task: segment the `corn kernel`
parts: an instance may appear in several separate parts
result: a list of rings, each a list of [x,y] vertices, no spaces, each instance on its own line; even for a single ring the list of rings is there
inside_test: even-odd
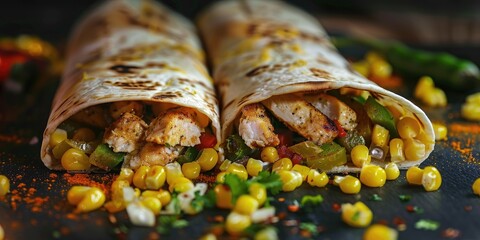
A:
[[[248,174],[246,168],[241,164],[237,163],[233,163],[229,165],[226,171],[228,173],[236,174],[238,176],[243,180],[247,180],[248,178]]]
[[[351,65],[355,71],[361,74],[362,76],[367,77],[369,76],[370,72],[370,67],[368,62],[366,61],[356,61],[358,62],[353,62]]]
[[[217,240],[217,236],[213,233],[209,233],[207,234],[206,234],[200,237],[199,240]]]
[[[197,157],[197,161],[200,166],[202,171],[208,171],[214,168],[218,161],[218,154],[216,150],[212,148],[206,148],[202,150],[198,158]]]
[[[105,200],[105,194],[98,188],[94,187],[78,186],[73,186],[67,193],[67,199],[69,203],[73,205],[77,205],[77,211],[82,212],[87,212],[95,210],[99,208],[104,204]]]
[[[78,141],[88,142],[93,141],[96,137],[95,133],[92,129],[88,128],[80,128],[76,130],[75,130],[72,136],[72,139]]]
[[[8,178],[4,175],[0,175],[0,197],[4,196],[8,193],[10,192],[10,182]]]
[[[219,183],[224,183],[225,179],[225,175],[229,174],[226,172],[221,172],[217,174],[216,178],[216,182]]]
[[[227,217],[226,221],[225,226],[226,231],[231,235],[238,235],[248,227],[251,225],[251,221],[250,216],[243,215],[235,212],[231,212]]]
[[[321,187],[323,187],[327,185],[329,181],[329,179],[326,173],[324,172],[320,173],[315,169],[310,169],[309,173],[308,173],[306,181],[307,181],[310,186]]]
[[[407,182],[410,184],[417,185],[422,185],[423,170],[416,166],[412,166],[407,170],[406,175]]]
[[[344,222],[350,226],[355,227],[365,227],[369,225],[370,225],[373,215],[371,210],[364,203],[359,201],[352,205],[351,203],[342,204],[342,219]]]
[[[265,203],[267,196],[267,194],[265,186],[259,183],[253,182],[249,187],[249,194],[253,197],[258,201],[259,206],[261,206]]]
[[[273,163],[272,170],[273,171],[277,171],[275,172],[282,170],[290,170],[292,167],[292,161],[288,158],[282,158]]]
[[[371,62],[370,63],[370,74],[372,77],[385,78],[390,77],[392,72],[392,68],[390,64],[384,60],[382,59],[378,59]]]
[[[423,94],[430,91],[434,88],[434,83],[432,78],[428,76],[423,76],[418,81],[414,91],[414,97],[418,99],[422,99]]]
[[[278,240],[279,238],[276,230],[272,227],[267,227],[257,232],[254,237],[254,240]]]
[[[390,160],[393,162],[400,162],[405,160],[404,151],[404,143],[402,139],[398,138],[393,138],[395,139],[390,140],[389,146],[390,156]]]
[[[394,180],[398,178],[400,174],[400,172],[397,164],[393,162],[389,162],[391,163],[386,164],[385,169],[386,175],[386,179],[389,180]]]
[[[183,177],[183,175],[180,164],[177,162],[173,162],[165,165],[166,176],[166,180],[169,185],[171,185],[176,178]]]
[[[266,147],[262,149],[261,154],[261,159],[265,162],[273,163],[279,159],[279,157],[277,149],[273,147]]]
[[[246,168],[248,175],[253,176],[257,176],[259,172],[263,170],[263,165],[261,160],[258,160],[253,158],[249,158],[249,159],[247,162]]]
[[[182,172],[185,177],[189,179],[197,179],[200,174],[201,169],[201,165],[196,161],[192,161],[194,162],[188,162],[183,164],[182,167]]]
[[[224,160],[221,164],[219,168],[220,171],[226,171],[228,167],[232,162],[233,161],[228,160]]]
[[[145,185],[147,189],[156,190],[161,188],[164,184],[166,180],[166,174],[165,170],[163,166],[151,166],[145,178]]]
[[[162,206],[161,202],[158,198],[154,197],[143,197],[140,202],[141,204],[149,209],[156,215],[157,215],[160,213]]]
[[[132,169],[126,168],[121,168],[119,175],[116,180],[124,180],[128,181],[129,184],[131,184],[133,180],[134,172]]]
[[[363,240],[396,240],[398,236],[398,234],[396,230],[381,224],[373,224],[372,226],[368,227],[363,236]]]
[[[339,186],[342,192],[348,194],[356,194],[360,192],[361,188],[361,183],[359,179],[350,175],[344,176],[338,176],[338,175],[334,177],[334,184]]]
[[[64,153],[61,159],[61,164],[64,169],[70,171],[78,171],[87,170],[89,169],[91,165],[89,161],[89,157],[82,151],[78,149],[74,148],[71,148]]]
[[[65,130],[57,128],[51,135],[50,138],[49,143],[50,147],[54,147],[63,141],[67,139],[67,133]]]
[[[397,126],[398,133],[402,139],[412,138],[416,137],[419,133],[421,128],[419,123],[415,118],[408,116],[404,116],[398,121]]]
[[[163,205],[161,206],[165,206],[170,203],[171,199],[171,195],[170,192],[163,189],[159,189],[158,191],[148,190],[142,192],[141,195],[143,197],[154,197],[160,200],[160,203]]]
[[[282,182],[282,190],[286,192],[295,190],[295,189],[301,185],[302,181],[302,177],[300,173],[293,171],[286,170],[282,170],[278,172],[278,173]]]
[[[480,108],[478,103],[466,103],[462,105],[461,110],[461,116],[465,119],[471,121],[480,121]]]
[[[118,179],[114,181],[111,186],[111,190],[112,200],[117,201],[123,201],[123,190],[125,187],[129,187],[130,185],[127,180],[120,180]]]
[[[185,177],[177,177],[169,187],[169,191],[173,193],[174,192],[182,193],[187,191],[193,188],[194,186],[193,182],[189,179]]]
[[[480,196],[480,178],[477,178],[474,182],[472,186],[473,193]]]
[[[353,164],[358,167],[362,167],[363,165],[368,164],[371,162],[371,158],[368,147],[367,147],[364,145],[356,145],[352,150],[350,156],[351,154],[351,159]]]
[[[296,164],[290,169],[293,171],[295,171],[301,174],[302,176],[302,180],[305,181],[306,181],[308,175],[311,169],[311,168],[308,167],[300,164]]]
[[[135,172],[132,181],[134,186],[141,189],[146,189],[146,182],[145,180],[147,175],[150,170],[150,167],[148,166],[140,166]]]
[[[386,173],[384,169],[376,165],[364,165],[361,170],[360,175],[360,181],[365,185],[371,187],[381,187],[385,184],[386,178]]]
[[[435,191],[439,189],[441,185],[442,181],[441,175],[439,171],[434,167],[432,166],[428,166],[424,168],[424,171],[422,177],[422,184],[425,190],[428,191]]]
[[[225,209],[229,209],[233,208],[232,201],[232,194],[230,189],[228,186],[228,185],[223,184],[219,184],[215,186],[214,191],[216,199],[216,206],[219,208]]]
[[[447,138],[447,128],[444,124],[433,122],[435,123],[432,123],[434,131],[435,139],[436,140],[446,140]]]
[[[107,202],[104,205],[105,209],[110,213],[115,213],[123,211],[126,208],[125,203],[125,202],[123,201],[112,200]]]
[[[412,161],[416,161],[421,159],[425,157],[426,151],[426,149],[425,144],[418,140],[414,139],[405,139],[404,144],[404,152],[406,159]]]
[[[389,140],[389,131],[385,128],[380,125],[376,124],[375,125],[372,132],[372,144],[373,146],[377,146],[382,148],[386,146],[388,144]]]
[[[367,52],[365,56],[365,60],[369,63],[372,63],[376,61],[380,61],[384,60],[383,56],[381,55],[377,52],[373,51],[368,51],[370,52]]]
[[[85,186],[73,186],[67,193],[67,199],[70,204],[74,205],[78,205],[78,204],[84,197],[87,191],[91,189],[91,187]]]
[[[234,211],[241,214],[249,216],[258,209],[259,205],[258,201],[254,197],[250,195],[246,194],[242,195],[238,198],[234,208]]]

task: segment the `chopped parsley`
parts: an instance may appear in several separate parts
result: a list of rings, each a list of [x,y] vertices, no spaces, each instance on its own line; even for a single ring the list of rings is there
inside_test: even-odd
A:
[[[317,226],[313,223],[309,222],[301,222],[299,226],[300,229],[308,232],[314,236],[316,236],[318,234],[318,230]]]
[[[280,177],[277,173],[271,173],[267,171],[261,171],[257,176],[251,179],[247,180],[243,180],[238,176],[234,174],[226,174],[225,177],[224,184],[228,185],[231,191],[232,195],[232,202],[234,203],[240,196],[244,194],[248,194],[249,186],[253,183],[259,183],[263,185],[266,189],[268,191],[273,194],[276,194],[280,192],[282,188],[282,183]]]
[[[160,234],[167,234],[173,229],[179,229],[188,226],[188,221],[184,219],[179,219],[178,216],[174,215],[163,215],[158,218],[158,223],[159,223],[156,229]]]
[[[323,202],[323,198],[322,195],[318,194],[319,195],[306,195],[302,197],[300,204],[301,207],[309,207],[318,205]]]
[[[421,219],[415,223],[415,228],[417,229],[421,229],[433,231],[438,229],[440,225],[440,223],[436,221],[427,219]]]
[[[375,201],[382,201],[383,199],[377,194],[373,194],[370,199],[370,200]]]
[[[411,200],[412,196],[410,195],[399,195],[399,199],[403,202],[407,202]]]

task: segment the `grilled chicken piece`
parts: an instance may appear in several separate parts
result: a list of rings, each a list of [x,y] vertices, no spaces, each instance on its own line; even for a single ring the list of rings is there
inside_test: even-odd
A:
[[[346,104],[335,97],[327,94],[321,93],[322,94],[309,95],[305,95],[304,99],[315,107],[319,110],[329,118],[333,120],[337,120],[344,129],[349,130],[353,130],[357,125],[357,116],[355,111]]]
[[[198,122],[196,121],[197,117],[196,111],[190,108],[182,107],[172,108],[160,113],[150,124],[146,132],[146,142],[152,142],[163,145],[176,146],[174,145],[189,146],[193,146],[200,143],[200,136],[204,129],[200,127]]]
[[[280,143],[278,136],[274,133],[274,129],[268,117],[264,108],[261,104],[251,104],[246,106],[242,110],[242,114],[240,118],[238,130],[240,135],[245,142],[247,146],[252,148],[261,147],[272,146],[276,146]]]
[[[175,160],[180,154],[183,148],[182,146],[169,146],[161,145],[154,143],[148,142],[140,149],[126,156],[131,168],[135,169],[143,165],[148,166],[160,165],[163,166]]]
[[[306,101],[297,96],[291,95],[284,95],[280,96],[275,96],[262,102],[274,115],[294,131],[317,144],[321,144],[332,141],[338,134],[338,130],[335,125],[336,124],[321,112]]]
[[[144,116],[143,115],[143,111],[144,111],[143,105],[141,102],[133,101],[121,101],[117,102],[114,102],[110,104],[109,111],[110,115],[113,119],[117,119],[125,113],[128,112],[136,115],[140,117]]]
[[[107,112],[105,110],[103,106],[99,105],[94,105],[96,106],[91,106],[87,108],[80,111],[70,118],[78,122],[86,124],[92,126],[103,128],[107,127],[109,121]]]
[[[104,142],[108,144],[112,148],[114,152],[131,152],[138,148],[138,145],[141,140],[143,140],[144,134],[148,126],[141,118],[133,114],[127,112],[110,125],[104,134]]]

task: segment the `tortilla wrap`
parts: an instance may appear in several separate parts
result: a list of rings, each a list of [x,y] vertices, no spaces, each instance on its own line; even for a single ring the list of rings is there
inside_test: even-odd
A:
[[[194,109],[197,114],[208,117],[211,130],[218,140],[220,136],[219,111],[213,84],[204,63],[204,55],[193,25],[186,19],[154,1],[144,0],[117,0],[106,1],[84,17],[75,28],[68,44],[66,66],[61,83],[53,100],[52,108],[44,134],[41,150],[41,159],[49,169],[63,170],[60,160],[52,157],[52,147],[49,143],[51,135],[60,124],[77,113],[90,107],[120,101],[139,101],[149,106],[156,103],[169,103]]]
[[[288,96],[294,94],[300,95],[321,93],[336,89],[344,89],[366,90],[378,102],[384,106],[396,109],[404,116],[411,116],[420,123],[422,141],[425,145],[425,153],[420,159],[397,162],[399,168],[403,169],[419,164],[427,158],[434,148],[434,135],[432,125],[426,114],[418,107],[403,97],[384,89],[352,70],[349,64],[337,51],[330,41],[325,31],[316,19],[301,10],[288,5],[284,2],[271,0],[247,0],[243,1],[222,1],[215,4],[202,13],[197,23],[207,48],[207,55],[213,66],[213,76],[221,98],[222,105],[221,126],[221,138],[224,143],[228,136],[236,132],[235,128],[243,108],[254,103],[263,103],[267,100],[279,95]],[[350,163],[333,168],[330,172],[353,172],[361,170]],[[371,162],[384,166],[389,160]]]

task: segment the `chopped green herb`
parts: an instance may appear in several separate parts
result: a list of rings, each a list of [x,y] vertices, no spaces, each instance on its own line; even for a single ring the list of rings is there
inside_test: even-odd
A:
[[[375,201],[382,201],[383,199],[377,194],[373,194],[370,199],[370,200]]]
[[[306,195],[302,197],[300,204],[301,207],[312,206],[318,205],[323,202],[323,198],[322,195],[318,194],[319,195]]]
[[[316,236],[318,234],[318,230],[317,226],[313,223],[306,222],[302,222],[301,224],[300,222],[299,228],[302,230],[304,230],[310,233],[314,236]]]
[[[230,189],[232,194],[232,203],[235,203],[238,198],[239,197],[244,194],[248,194],[248,186],[247,181],[244,181],[234,174],[226,174],[225,176],[224,183],[229,186]]]
[[[184,219],[179,219],[177,215],[163,215],[158,218],[158,223],[159,223],[156,229],[160,234],[168,234],[172,228],[177,228],[175,229],[183,228],[187,226],[188,226],[188,222]]]
[[[438,229],[440,225],[440,223],[436,221],[427,219],[420,219],[420,220],[416,222],[415,227],[416,229],[420,229],[429,230],[433,231]]]
[[[399,199],[403,202],[407,202],[411,200],[412,196],[411,198],[411,195],[399,195]]]
[[[351,220],[354,222],[358,221],[359,218],[361,213],[359,212],[361,211],[356,211],[353,215]]]
[[[415,211],[413,212],[420,214],[424,212],[424,209],[416,206],[414,206],[413,210]]]
[[[267,190],[274,195],[279,193],[282,189],[282,183],[280,177],[277,173],[273,172],[265,171],[260,171],[258,175],[250,180],[251,183],[256,182],[261,184],[264,185]]]

